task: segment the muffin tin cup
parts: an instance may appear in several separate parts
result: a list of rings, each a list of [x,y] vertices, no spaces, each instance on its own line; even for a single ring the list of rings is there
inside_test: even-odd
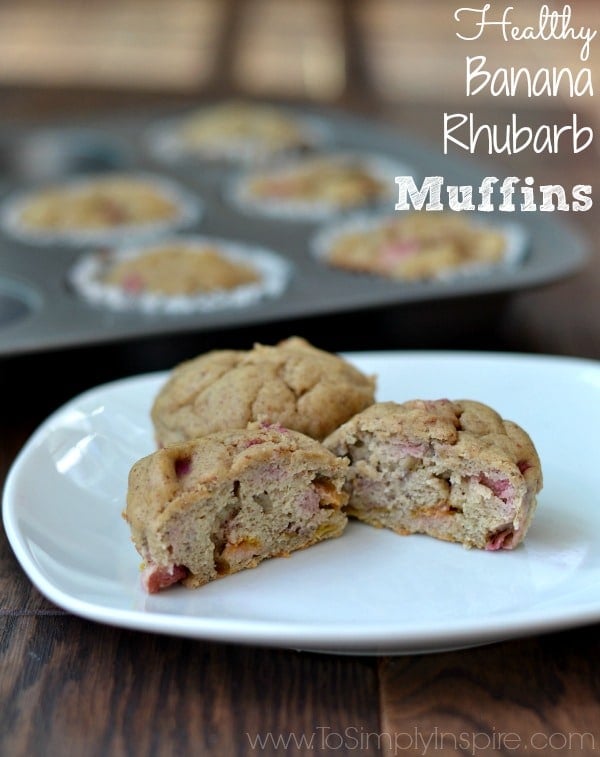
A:
[[[30,283],[5,276],[0,272],[0,332],[28,318],[40,308],[43,300],[39,292]]]
[[[109,245],[116,244],[125,240],[151,238],[176,230],[188,227],[199,221],[203,211],[203,204],[200,198],[183,188],[176,182],[162,176],[146,173],[128,172],[121,175],[147,183],[166,199],[174,204],[177,210],[176,216],[172,219],[132,224],[125,224],[108,228],[86,229],[36,229],[23,222],[22,213],[29,202],[37,195],[39,190],[24,191],[13,195],[4,202],[0,215],[0,225],[5,233],[20,242],[31,245],[48,246],[54,245],[87,246],[95,244]],[[98,176],[89,176],[69,179],[54,184],[58,187],[74,191],[92,186],[95,182],[112,175],[103,173]]]
[[[266,298],[277,298],[283,293],[290,279],[292,268],[290,264],[274,252],[258,246],[247,245],[218,238],[186,235],[186,236],[165,238],[152,244],[122,247],[109,251],[89,252],[77,261],[68,274],[69,282],[76,292],[89,303],[118,311],[135,310],[147,313],[160,313],[176,315],[215,311],[226,308],[246,308]],[[221,290],[191,295],[170,295],[148,292],[133,294],[116,285],[108,284],[102,281],[102,276],[113,263],[142,257],[158,248],[172,244],[192,249],[201,246],[216,248],[219,254],[231,262],[249,265],[260,277],[259,281],[241,285],[230,290]]]

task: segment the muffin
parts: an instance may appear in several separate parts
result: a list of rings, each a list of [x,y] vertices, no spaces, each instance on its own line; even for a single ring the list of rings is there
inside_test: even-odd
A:
[[[316,120],[297,116],[291,112],[274,106],[238,101],[234,101],[200,108],[166,124],[160,124],[152,130],[150,139],[152,148],[160,157],[169,158],[196,156],[205,159],[235,161],[245,163],[260,161],[280,155],[305,150],[322,142],[324,137],[323,125]]]
[[[168,445],[219,431],[245,427],[251,421],[277,423],[320,440],[354,415],[374,402],[375,379],[365,375],[340,357],[315,348],[303,339],[294,337],[273,346],[256,345],[249,351],[220,350],[207,353],[178,366],[158,394],[152,409],[152,418],[158,445]]]
[[[400,404],[389,402],[374,404],[332,433],[324,442],[324,447],[349,460],[346,488],[349,495],[347,513],[370,525],[388,528],[399,534],[420,533],[472,547],[489,550],[512,549],[522,542],[531,523],[536,506],[536,495],[542,487],[542,473],[538,455],[528,434],[513,422],[504,420],[490,407],[470,400],[452,401],[444,399],[433,401],[414,400]]]
[[[341,152],[314,156],[302,157],[249,173],[235,181],[231,194],[231,200],[246,212],[282,218],[316,220],[349,210],[386,203],[392,209],[395,192],[394,178],[404,168],[387,158],[363,153]]]
[[[375,217],[360,217],[322,231],[317,235],[313,247],[318,258],[329,266],[354,272],[371,274],[397,280],[415,281],[450,278],[459,274],[475,273],[503,263],[515,263],[522,254],[524,247],[520,228],[513,224],[490,225],[476,222],[467,217],[441,213],[416,212]]]
[[[119,287],[134,295],[142,291],[147,291],[164,296],[186,295],[223,290],[230,290],[243,285],[257,282],[259,278],[258,272],[247,263],[235,262],[222,255],[215,246],[199,246],[195,249],[176,242],[168,244],[161,244],[148,251],[145,255],[121,260],[109,268],[103,279],[107,285]]]
[[[187,235],[163,239],[159,242],[142,245],[90,252],[78,260],[70,271],[69,279],[76,291],[89,302],[120,310],[132,309],[150,312],[181,313],[248,306],[263,298],[280,296],[287,284],[291,269],[289,264],[273,252],[260,248],[220,239]]]
[[[3,219],[6,230],[16,237],[32,243],[80,243],[88,241],[109,241],[127,236],[154,234],[187,225],[198,219],[200,208],[199,202],[173,182],[143,174],[103,174],[98,176],[54,184],[8,200],[3,209]]]
[[[126,510],[123,514],[130,526],[133,541],[143,560],[142,582],[148,592],[153,593],[179,582],[188,587],[198,587],[214,579],[252,567],[269,557],[283,556],[341,534],[348,520],[341,509],[347,498],[342,489],[347,463],[326,450],[317,442],[299,433],[281,427],[252,424],[246,429],[218,433],[165,448],[137,462],[130,471]]]

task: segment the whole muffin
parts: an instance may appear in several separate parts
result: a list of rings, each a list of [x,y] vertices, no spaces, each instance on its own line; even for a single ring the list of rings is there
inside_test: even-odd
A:
[[[491,407],[471,400],[450,401],[443,399],[432,401],[414,400],[401,404],[390,402],[375,404],[353,418],[324,441],[324,446],[350,461],[346,486],[350,496],[347,513],[371,525],[388,528],[400,534],[420,533],[478,548],[493,550],[514,548],[523,540],[532,520],[536,505],[536,495],[542,487],[542,472],[539,458],[529,435],[515,423],[502,419]]]
[[[263,559],[286,555],[322,540],[340,536],[348,521],[342,509],[348,497],[342,490],[347,462],[335,456],[315,440],[282,427],[251,424],[247,429],[218,433],[161,449],[137,462],[130,471],[126,510],[123,514],[130,525],[133,542],[144,561],[142,582],[148,592],[153,593],[179,582],[188,587],[200,586],[214,579],[258,565]]]
[[[6,233],[29,244],[111,244],[124,240],[144,239],[188,226],[197,220],[203,210],[201,201],[176,182],[163,177],[134,172],[91,175],[65,180],[29,191],[9,196],[1,205],[0,214]]]
[[[213,351],[178,366],[157,396],[152,409],[152,417],[157,443],[163,446],[203,436],[217,431],[244,428],[252,421],[275,423],[321,440],[342,424],[374,402],[375,379],[365,375],[340,357],[315,348],[302,338],[292,337],[274,346],[255,345],[250,351]]]

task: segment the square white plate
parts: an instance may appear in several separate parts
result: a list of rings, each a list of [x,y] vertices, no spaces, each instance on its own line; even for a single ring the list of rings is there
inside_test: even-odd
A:
[[[485,402],[529,431],[538,449],[546,478],[536,515],[525,543],[513,551],[489,552],[472,550],[420,536],[400,536],[353,522],[342,537],[193,590],[175,587],[157,595],[145,595],[139,581],[139,558],[130,541],[128,527],[121,517],[131,464],[155,449],[148,409],[167,374],[153,374],[121,380],[86,392],[55,412],[28,441],[9,472],[3,502],[3,518],[9,541],[25,572],[42,593],[59,606],[88,619],[129,628],[219,641],[363,654],[408,654],[468,646],[600,621],[600,363],[576,359],[495,354],[406,352],[353,354],[347,356],[362,371],[378,374],[378,399],[402,401],[413,398],[469,398]]]

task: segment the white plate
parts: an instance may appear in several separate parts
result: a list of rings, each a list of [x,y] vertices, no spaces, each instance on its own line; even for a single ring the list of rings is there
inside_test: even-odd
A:
[[[45,422],[24,447],[9,473],[3,503],[4,526],[19,562],[38,589],[59,606],[87,618],[128,628],[213,640],[348,653],[403,654],[457,648],[600,621],[600,364],[583,360],[529,356],[456,353],[366,353],[349,356],[360,369],[379,375],[378,398],[402,401],[411,398],[471,398],[486,402],[530,431],[541,457],[546,478],[536,515],[525,543],[513,552],[474,551],[421,536],[402,537],[353,522],[342,537],[212,583],[195,591],[179,587],[148,597],[139,586],[139,561],[120,513],[124,505],[129,468],[136,459],[154,450],[148,408],[165,375],[155,374],[127,379],[93,389],[68,403]]]

